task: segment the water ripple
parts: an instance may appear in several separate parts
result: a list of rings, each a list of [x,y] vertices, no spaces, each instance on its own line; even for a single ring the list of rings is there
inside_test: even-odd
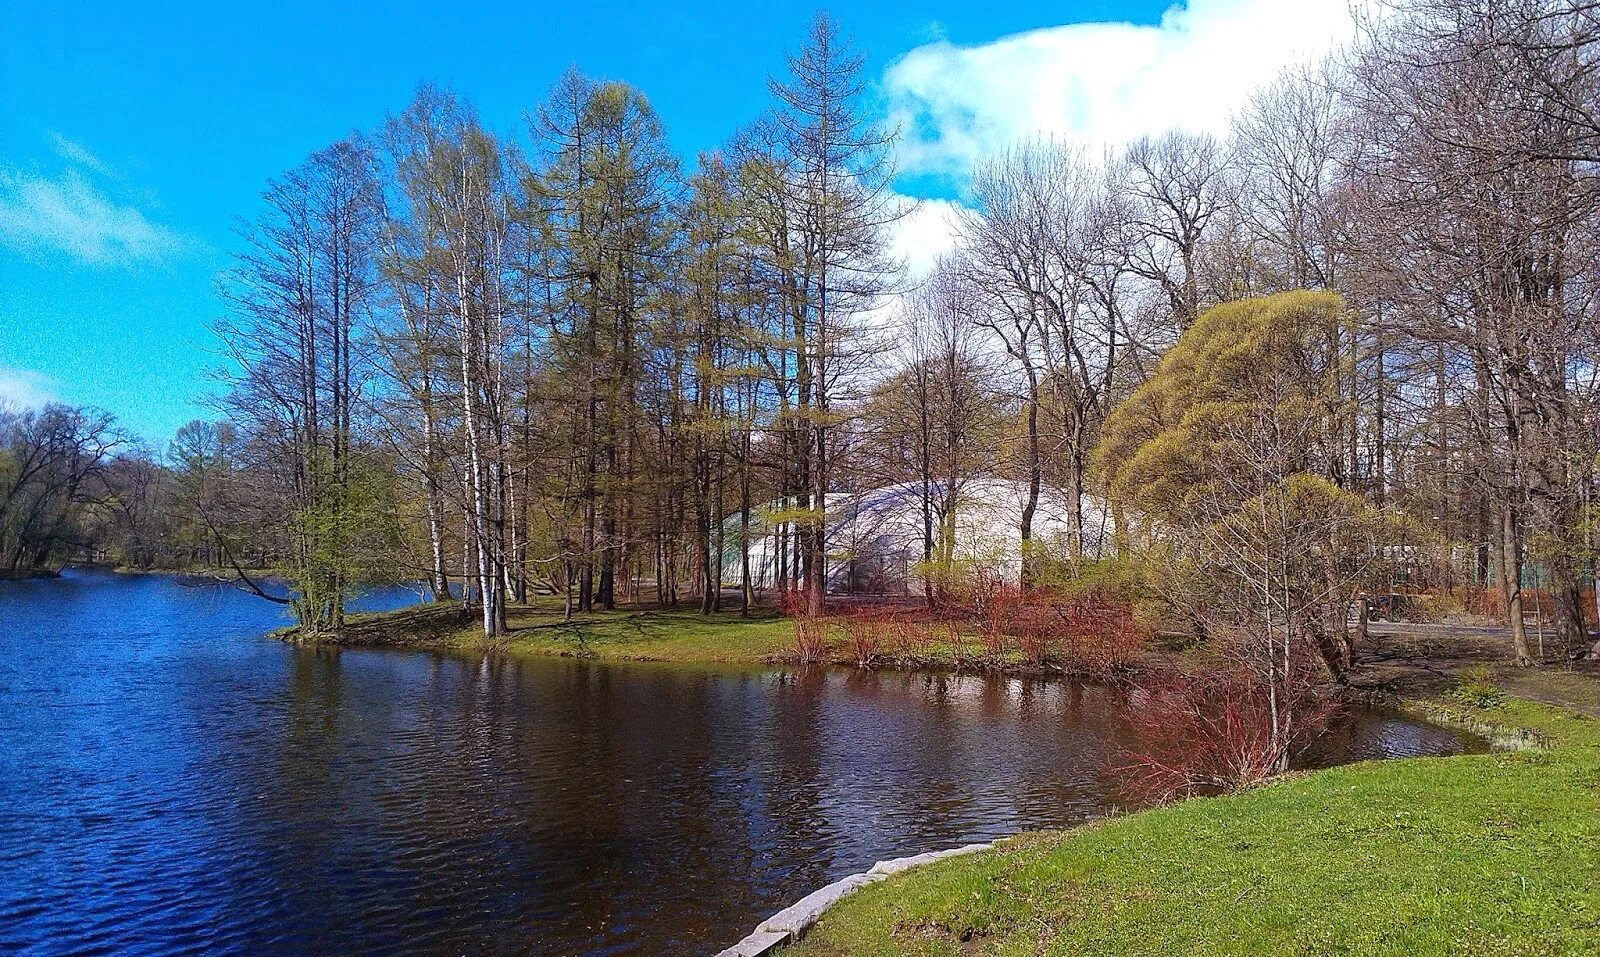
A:
[[[1106,796],[1097,771],[1121,734],[1112,690],[971,677],[596,666],[567,661],[507,662],[404,652],[316,652],[261,639],[277,609],[227,589],[181,587],[165,577],[85,574],[0,588],[0,788],[0,952],[91,954],[712,954],[762,916],[829,880],[887,857],[1004,835],[1025,828],[1070,826],[1096,814]],[[1341,728],[1324,760],[1455,751],[1462,743],[1447,731],[1366,715]],[[408,592],[372,595],[374,608],[415,599]]]

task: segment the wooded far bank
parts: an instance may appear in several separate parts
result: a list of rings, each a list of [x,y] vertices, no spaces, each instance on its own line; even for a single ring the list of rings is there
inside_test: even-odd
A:
[[[383,124],[330,145],[270,182],[223,288],[230,309],[217,324],[229,387],[217,421],[189,424],[162,455],[133,442],[102,412],[57,406],[0,413],[0,574],[21,576],[71,559],[215,569],[290,606],[308,635],[338,631],[349,589],[376,580],[422,580],[435,597],[465,594],[488,637],[505,632],[507,605],[554,593],[577,612],[643,601],[713,611],[786,595],[797,614],[821,615],[832,591],[875,587],[864,543],[836,535],[844,504],[889,487],[907,490],[908,526],[895,532],[898,584],[929,605],[979,606],[1004,586],[1028,595],[1092,593],[1135,609],[1152,626],[1227,638],[1287,693],[1307,670],[1337,675],[1350,656],[1352,602],[1364,594],[1467,594],[1509,623],[1516,660],[1537,658],[1522,622],[1535,611],[1551,621],[1563,654],[1586,654],[1596,562],[1596,385],[1600,23],[1587,5],[1541,0],[1406,0],[1363,24],[1357,42],[1328,62],[1294,70],[1256,93],[1225,140],[1176,130],[1105,153],[1050,140],[996,145],[956,207],[953,248],[926,275],[910,273],[893,250],[917,203],[895,192],[895,132],[874,121],[863,63],[835,22],[821,15],[771,82],[771,110],[692,163],[674,155],[643,91],[570,72],[517,130],[488,130],[463,97],[429,85]],[[974,528],[975,489],[1012,489],[1016,520],[1000,530]],[[285,577],[289,593],[262,586],[262,568]]]

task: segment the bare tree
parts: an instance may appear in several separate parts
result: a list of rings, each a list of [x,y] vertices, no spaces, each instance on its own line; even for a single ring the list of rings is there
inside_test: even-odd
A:
[[[1525,548],[1535,544],[1556,592],[1558,636],[1570,648],[1585,635],[1577,588],[1590,551],[1577,535],[1582,476],[1574,463],[1593,460],[1593,441],[1581,429],[1574,375],[1590,364],[1572,351],[1575,344],[1591,340],[1594,319],[1579,225],[1593,213],[1572,155],[1585,134],[1524,70],[1523,50],[1540,45],[1549,21],[1512,18],[1495,5],[1419,3],[1368,29],[1352,69],[1352,92],[1363,130],[1354,165],[1370,200],[1362,209],[1368,241],[1361,250],[1365,270],[1384,281],[1386,297],[1404,304],[1409,326],[1392,331],[1418,337],[1438,350],[1441,364],[1462,369],[1460,401],[1472,404],[1477,463],[1472,475],[1495,506],[1500,573],[1520,664],[1532,661],[1522,622],[1521,593]]]
[[[53,404],[37,411],[16,411],[0,406],[0,577],[25,576],[49,569],[63,547],[75,545],[76,528],[86,508],[96,503],[101,489],[97,487],[117,450],[129,441],[105,412]]]
[[[265,195],[266,211],[258,222],[243,229],[250,248],[240,255],[223,288],[233,312],[216,327],[232,366],[226,372],[231,388],[225,403],[234,421],[245,427],[263,480],[279,480],[283,506],[274,517],[293,543],[288,570],[294,590],[289,600],[305,633],[312,636],[343,626],[345,591],[361,573],[357,546],[371,531],[363,526],[370,517],[359,509],[355,468],[355,417],[368,369],[355,341],[375,298],[375,259],[379,204],[370,154],[359,141],[345,140],[317,153],[300,166],[271,183]],[[232,555],[229,560],[241,582],[266,597]]]
[[[1202,306],[1202,246],[1213,220],[1230,199],[1223,194],[1225,158],[1221,145],[1212,137],[1172,131],[1155,138],[1141,138],[1128,147],[1123,161],[1132,203],[1131,225],[1137,230],[1137,243],[1132,261],[1140,275],[1158,285],[1169,301],[1171,314],[1181,330],[1193,322]]]

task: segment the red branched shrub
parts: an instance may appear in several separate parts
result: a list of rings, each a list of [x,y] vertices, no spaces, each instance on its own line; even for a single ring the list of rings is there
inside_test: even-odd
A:
[[[1023,663],[1030,668],[1043,668],[1050,662],[1055,640],[1048,630],[1031,623],[1022,626],[1017,633],[1017,643],[1022,656]]]
[[[1487,587],[1464,587],[1453,590],[1464,610],[1471,615],[1507,622],[1509,617],[1508,607],[1503,588],[1496,582]],[[1542,588],[1524,587],[1520,592],[1524,619],[1531,624],[1537,623],[1552,624],[1558,607],[1554,591]],[[1594,625],[1598,620],[1593,588],[1580,589],[1578,603],[1586,621]]]
[[[927,659],[934,638],[935,623],[916,620],[904,615],[898,615],[891,618],[888,624],[888,645],[891,654],[903,664],[915,664]]]
[[[1287,770],[1290,760],[1304,750],[1325,727],[1337,707],[1333,699],[1318,692],[1310,667],[1274,688],[1249,669],[1236,663],[1193,675],[1171,675],[1143,680],[1131,689],[1124,707],[1133,738],[1106,769],[1127,797],[1140,804],[1159,803],[1197,793],[1232,790]]]
[[[1008,642],[1008,636],[1016,626],[1017,620],[1024,606],[1025,598],[1020,589],[1004,583],[989,583],[982,590],[982,599],[978,606],[980,633],[983,642],[984,656],[992,663],[998,663],[1003,660]]]
[[[796,618],[795,649],[799,661],[807,663],[821,661],[826,658],[828,622],[824,619],[815,617]]]
[[[930,644],[941,643],[947,648],[952,662],[958,671],[966,670],[974,665],[974,658],[970,652],[960,624],[950,619],[933,624],[930,628]]]
[[[866,668],[872,667],[878,660],[886,645],[893,614],[875,610],[866,610],[836,618],[835,622],[844,635],[846,648],[852,661],[857,667]]]
[[[1107,677],[1129,670],[1135,664],[1150,633],[1137,623],[1128,604],[1092,596],[1058,597],[1042,591],[1026,592],[993,578],[981,578],[972,588],[973,605],[962,629],[947,619],[942,621],[939,635],[924,642],[924,652],[941,637],[957,669],[979,664],[990,667],[1004,665],[1010,652],[1017,652],[1025,666],[1036,669],[1055,668],[1066,673]],[[975,639],[979,647],[970,647],[969,638]]]
[[[1056,660],[1062,670],[1072,674],[1106,677],[1129,670],[1138,660],[1149,634],[1135,619],[1128,605],[1089,596],[1075,596],[1055,601],[1049,606],[1053,617],[1051,626],[1060,637],[1056,648]]]
[[[1462,587],[1456,592],[1461,601],[1464,611],[1474,616],[1504,621],[1506,616],[1506,608],[1503,592],[1497,587],[1486,588],[1472,587]]]
[[[802,588],[793,587],[779,590],[778,605],[781,611],[795,623],[794,651],[798,659],[804,663],[822,661],[826,655],[829,623],[826,618],[812,614],[806,592]]]

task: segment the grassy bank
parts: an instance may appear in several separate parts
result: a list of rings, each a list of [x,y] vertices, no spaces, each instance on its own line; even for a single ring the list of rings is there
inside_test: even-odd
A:
[[[1532,731],[1544,747],[1511,753],[1364,763],[1282,780],[1238,795],[1193,800],[1067,832],[1030,834],[1004,843],[995,851],[930,866],[865,889],[830,911],[803,943],[785,952],[796,957],[866,957],[870,955],[1123,955],[1435,954],[1590,955],[1600,952],[1600,721],[1510,698],[1493,707],[1462,712],[1464,720]]]
[[[745,617],[734,611],[703,616],[690,609],[623,609],[574,615],[565,621],[559,600],[541,600],[507,609],[511,634],[496,644],[499,650],[530,655],[577,656],[616,660],[759,662],[784,654],[792,645],[793,623],[763,608]],[[470,650],[485,647],[481,626],[457,605],[444,603],[372,615],[353,615],[341,643]]]
[[[476,621],[456,603],[427,604],[385,613],[350,616],[337,644],[470,650],[488,647],[510,653],[630,660],[725,662],[797,661],[797,624],[771,608],[757,607],[747,617],[736,610],[703,615],[692,609],[645,606],[578,614],[565,618],[560,600],[545,598],[508,609],[509,635],[487,644]],[[981,621],[920,618],[916,608],[883,611],[870,608],[837,615],[806,629],[807,635],[822,642],[812,661],[882,668],[1108,676],[1135,668],[1144,655],[1142,632],[1075,628],[1069,636],[1036,640],[1026,648],[1017,636],[985,640]],[[291,638],[292,628],[279,633]]]

